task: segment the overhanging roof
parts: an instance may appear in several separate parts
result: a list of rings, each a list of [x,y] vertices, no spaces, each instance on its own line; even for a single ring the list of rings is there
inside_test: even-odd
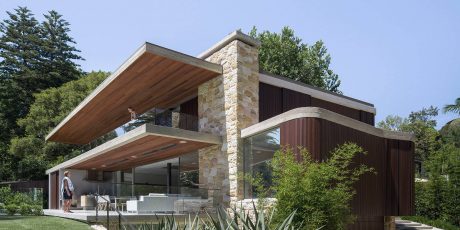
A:
[[[261,72],[259,75],[259,81],[267,84],[288,89],[310,95],[310,96],[337,104],[347,107],[368,112],[376,115],[376,110],[373,104],[343,95],[332,92],[316,87],[299,82],[285,77],[279,76],[266,72]]]
[[[241,130],[241,138],[246,138],[276,127],[285,122],[300,118],[317,118],[326,120],[366,133],[383,138],[399,140],[410,141],[414,141],[414,135],[406,132],[399,132],[381,129],[365,123],[322,108],[316,107],[300,107],[288,111],[268,119],[248,127]]]
[[[128,169],[137,166],[143,165],[189,153],[205,147],[222,143],[220,137],[209,134],[162,126],[158,126],[151,124],[145,124],[121,136],[111,140],[91,150],[58,165],[46,171],[47,174],[58,170],[67,168],[112,171]]]
[[[127,109],[132,107],[139,115],[153,108],[172,108],[196,95],[198,86],[215,77],[222,74],[222,66],[214,63],[209,62],[152,44],[145,43],[116,71],[103,82],[83,101],[54,129],[47,135],[46,140],[73,144],[85,144],[115,129],[131,119]]]

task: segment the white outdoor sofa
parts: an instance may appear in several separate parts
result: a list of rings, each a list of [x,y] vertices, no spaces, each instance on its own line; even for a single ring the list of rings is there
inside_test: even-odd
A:
[[[126,202],[127,212],[132,213],[154,213],[158,212],[165,213],[181,212],[187,210],[187,211],[191,208],[184,208],[184,201],[188,203],[187,201],[191,202],[196,204],[192,206],[197,206],[201,209],[201,204],[205,204],[208,200],[204,200],[199,197],[182,197],[179,195],[171,195],[152,193],[147,196],[140,196],[139,200],[130,200]],[[197,205],[198,202],[200,205]]]

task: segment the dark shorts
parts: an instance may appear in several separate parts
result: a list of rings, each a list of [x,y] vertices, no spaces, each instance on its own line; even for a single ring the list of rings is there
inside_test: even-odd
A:
[[[64,200],[71,200],[72,198],[72,193],[70,193],[70,197],[67,192],[66,193],[64,190],[63,195]]]

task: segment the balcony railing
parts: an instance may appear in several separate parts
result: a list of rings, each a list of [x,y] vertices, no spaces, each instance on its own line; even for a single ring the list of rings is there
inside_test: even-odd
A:
[[[122,133],[125,133],[131,130],[144,124],[148,123],[156,125],[182,129],[194,131],[198,131],[198,117],[193,115],[188,114],[179,112],[166,110],[167,111],[157,112],[156,110],[152,110],[136,117],[138,118],[129,122],[121,126]]]

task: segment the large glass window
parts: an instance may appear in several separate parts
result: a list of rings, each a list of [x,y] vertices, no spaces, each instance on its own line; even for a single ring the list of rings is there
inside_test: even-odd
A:
[[[255,135],[244,139],[244,172],[245,178],[249,177],[253,177],[257,175],[262,177],[264,187],[270,187],[272,183],[272,173],[269,165],[272,159],[275,152],[280,149],[280,131],[279,127]],[[246,179],[245,181],[245,198],[257,198],[257,192]]]

